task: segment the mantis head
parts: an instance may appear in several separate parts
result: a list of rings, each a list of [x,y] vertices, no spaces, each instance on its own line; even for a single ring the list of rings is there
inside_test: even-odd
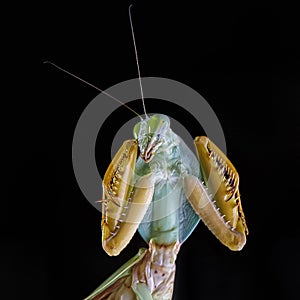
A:
[[[148,117],[144,120],[141,121],[135,125],[133,132],[135,138],[137,139],[140,151],[140,155],[145,162],[150,162],[159,148],[163,144],[163,140],[166,133],[170,127],[170,122],[169,118],[165,115],[161,114],[155,114],[154,116]]]

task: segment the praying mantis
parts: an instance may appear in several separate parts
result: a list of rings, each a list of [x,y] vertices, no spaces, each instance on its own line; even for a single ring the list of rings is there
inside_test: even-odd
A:
[[[138,231],[149,247],[141,248],[138,253],[115,272],[84,300],[99,300],[103,299],[114,300],[168,300],[172,299],[176,265],[176,258],[181,246],[194,230],[201,219],[220,242],[233,251],[241,250],[245,245],[248,232],[239,192],[239,176],[234,166],[224,153],[207,136],[197,136],[194,140],[196,155],[172,129],[169,117],[158,113],[148,116],[146,112],[130,10],[129,8],[130,21],[133,37],[142,98],[145,115],[133,128],[133,138],[125,141],[111,161],[103,178],[103,194],[100,202],[102,206],[102,247],[109,256],[116,256],[126,247],[134,235]]]
[[[239,186],[239,176],[233,165],[221,150],[205,136],[196,137],[194,141],[198,159],[179,136],[172,131],[169,118],[165,115],[155,114],[140,121],[133,129],[134,139],[125,141],[113,159],[104,176],[103,187],[102,245],[107,254],[114,256],[119,254],[127,245],[137,230],[149,245],[149,249],[141,249],[139,253],[118,270],[84,300],[115,299],[172,299],[176,257],[181,245],[195,228],[201,218],[214,235],[226,246],[232,250],[241,250],[245,244],[248,231],[240,199]]]

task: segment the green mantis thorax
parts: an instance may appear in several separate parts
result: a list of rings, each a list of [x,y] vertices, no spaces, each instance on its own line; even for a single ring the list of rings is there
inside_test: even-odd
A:
[[[136,174],[142,176],[146,172],[152,174],[154,181],[154,193],[152,201],[142,222],[139,227],[139,232],[148,243],[151,237],[161,244],[169,244],[177,241],[181,243],[186,239],[198,223],[200,219],[193,210],[187,200],[183,187],[183,177],[189,174],[199,177],[200,173],[199,165],[196,157],[179,136],[172,131],[169,118],[161,114],[156,114],[140,122],[134,128],[134,136],[138,142],[140,153],[136,166]],[[189,222],[182,222],[187,214],[189,217]]]

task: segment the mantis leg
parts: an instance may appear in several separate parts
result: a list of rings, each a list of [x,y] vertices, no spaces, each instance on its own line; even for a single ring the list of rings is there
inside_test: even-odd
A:
[[[133,267],[142,260],[146,253],[147,249],[141,248],[137,254],[121,267],[115,272],[97,288],[86,298],[83,300],[94,300],[109,299],[115,299],[119,296],[123,295],[125,299],[136,299],[136,292],[133,291],[131,287],[131,280],[132,282],[131,276]]]
[[[153,300],[150,288],[154,289],[153,288],[153,284],[148,284],[147,279],[153,283],[153,276],[149,276],[152,278],[145,278],[147,272],[152,271],[149,267],[151,266],[153,262],[151,258],[153,256],[150,249],[141,248],[137,254],[115,272],[84,300],[119,300],[123,299],[130,300]],[[161,299],[156,297],[155,299]],[[168,289],[168,285],[166,288]]]
[[[143,218],[152,199],[154,188],[154,184],[151,173],[141,177],[134,182],[134,176],[135,164],[137,156],[137,144],[135,140],[127,140],[122,146],[113,159],[105,174],[103,181],[103,196],[102,235],[102,244],[105,251],[110,255],[118,255],[127,245],[133,236]]]
[[[203,184],[197,177],[188,174],[184,179],[184,187],[186,195],[190,202],[190,204],[206,225],[221,242],[232,250],[241,250],[246,242],[246,236],[248,232],[241,204],[239,189],[239,177],[237,171],[229,160],[221,150],[206,137],[196,137],[195,144],[202,173],[204,180]]]

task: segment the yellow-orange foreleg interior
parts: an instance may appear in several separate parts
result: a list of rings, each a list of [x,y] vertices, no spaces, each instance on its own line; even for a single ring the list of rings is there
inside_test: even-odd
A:
[[[134,182],[134,172],[138,149],[136,140],[127,140],[121,147],[113,159],[105,174],[103,182],[103,200],[102,233],[102,245],[105,251],[110,255],[118,255],[124,249],[131,239],[136,231],[145,214],[149,204],[152,199],[154,189],[151,174],[141,177]]]
[[[203,221],[214,234],[221,242],[232,250],[240,250],[246,242],[246,236],[248,232],[240,198],[239,187],[239,177],[237,172],[233,165],[222,151],[206,137],[202,136],[195,139],[195,144],[204,181],[203,184],[200,180],[193,176],[186,176],[184,181],[185,185],[185,191],[190,202],[197,214],[201,217]]]

